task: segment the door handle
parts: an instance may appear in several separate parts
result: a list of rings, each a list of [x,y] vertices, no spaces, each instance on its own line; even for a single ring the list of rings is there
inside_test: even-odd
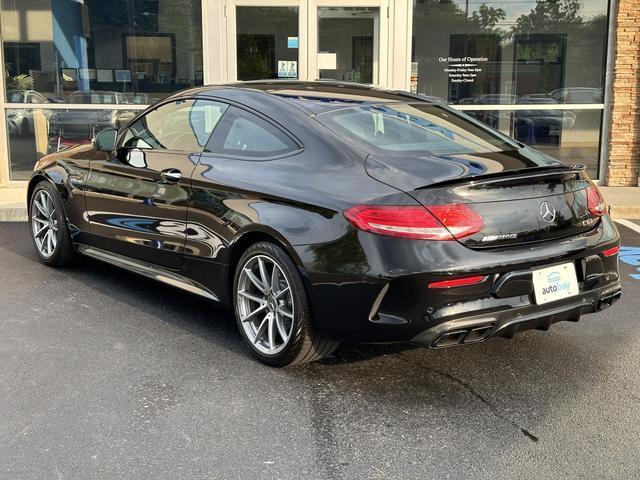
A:
[[[182,175],[180,170],[173,168],[168,169],[160,171],[160,176],[165,183],[177,183],[181,179]]]

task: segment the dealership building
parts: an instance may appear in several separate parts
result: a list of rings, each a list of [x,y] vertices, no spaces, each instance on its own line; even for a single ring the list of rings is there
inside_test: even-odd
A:
[[[637,186],[640,149],[640,67],[640,1],[634,0],[91,0],[0,0],[2,50],[0,56],[4,71],[0,81],[0,186],[24,187],[35,162],[44,155],[81,143],[89,143],[98,130],[123,124],[148,105],[180,89],[205,84],[261,79],[334,80],[375,84],[442,99],[446,104],[569,164],[582,163],[600,183],[615,186]]]

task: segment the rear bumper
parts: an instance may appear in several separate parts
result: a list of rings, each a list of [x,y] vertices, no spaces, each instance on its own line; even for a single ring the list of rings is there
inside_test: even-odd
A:
[[[295,248],[304,266],[303,272],[311,295],[316,329],[325,335],[340,340],[371,343],[413,342],[434,347],[445,346],[447,342],[439,338],[444,334],[458,331],[460,336],[452,335],[447,339],[450,344],[464,344],[500,335],[508,336],[518,331],[533,328],[545,329],[554,322],[565,320],[578,320],[581,315],[595,312],[618,299],[620,289],[617,255],[605,256],[604,251],[619,243],[619,234],[608,216],[604,216],[596,228],[568,238],[500,249],[472,250],[456,242],[430,242],[396,239],[360,232],[357,245],[336,243],[330,247],[301,246]],[[536,269],[569,262],[575,266],[579,288],[578,295],[542,305],[536,305],[531,274]],[[481,274],[486,279],[479,284],[446,289],[427,288],[433,282]],[[360,251],[351,264],[331,261],[334,257],[325,253],[354,252],[358,247]]]
[[[572,321],[577,322],[583,314],[593,313],[608,307],[617,301],[621,295],[621,286],[618,281],[603,287],[584,292],[576,296],[543,305],[532,305],[489,313],[461,317],[441,323],[422,332],[413,338],[411,342],[433,348],[440,348],[480,342],[494,336],[511,337],[518,332],[531,329],[546,330],[554,323],[561,321]]]

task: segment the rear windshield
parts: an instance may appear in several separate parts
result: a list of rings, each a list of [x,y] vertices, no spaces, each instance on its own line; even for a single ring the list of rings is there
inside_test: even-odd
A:
[[[516,147],[504,137],[480,125],[472,119],[443,106],[430,104],[405,104],[396,103],[384,105],[369,105],[351,108],[347,108],[321,114],[316,117],[323,124],[349,141],[356,141],[364,146],[391,152],[426,152],[436,155],[473,154],[512,150]]]

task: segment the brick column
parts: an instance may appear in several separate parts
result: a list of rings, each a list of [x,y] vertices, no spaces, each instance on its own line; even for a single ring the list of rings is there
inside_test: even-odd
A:
[[[606,170],[607,174],[607,184],[611,186],[637,186],[638,182],[640,151],[640,64],[639,60],[640,52],[640,0],[618,0],[616,17],[615,48],[614,66],[612,78],[611,118],[604,121],[610,121],[610,137],[608,143],[609,160]]]

